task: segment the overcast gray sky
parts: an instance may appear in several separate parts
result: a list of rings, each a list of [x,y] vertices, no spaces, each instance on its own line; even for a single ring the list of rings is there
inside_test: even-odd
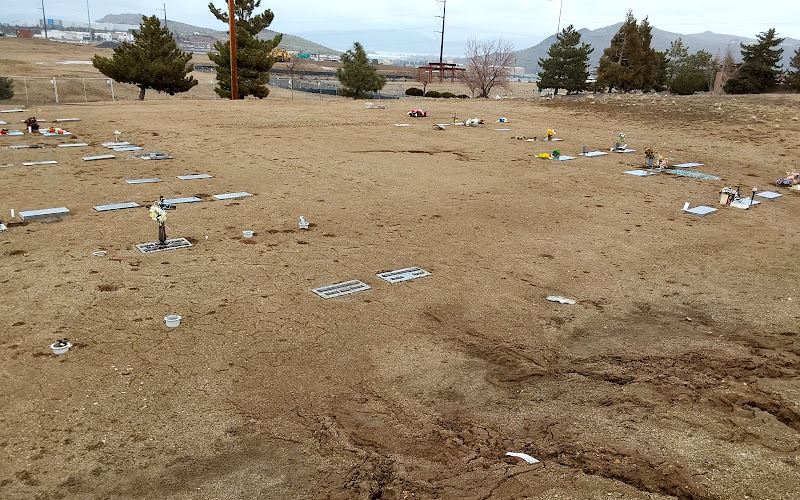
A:
[[[617,0],[563,0],[561,11],[561,27],[572,24],[579,28],[595,29],[622,21],[629,7],[638,20],[648,15],[651,23],[659,29],[680,33],[696,33],[708,30],[713,32],[751,37],[774,26],[780,35],[800,39],[800,0],[769,0],[757,2],[737,0],[717,1],[689,0],[649,0],[625,3]],[[275,20],[270,28],[280,32],[314,38],[315,33],[323,38],[329,34],[345,35],[365,30],[383,30],[387,37],[401,38],[405,35],[439,38],[434,31],[440,28],[441,3],[434,0],[323,0],[281,1],[263,0],[259,12],[269,8],[275,13]],[[448,0],[447,5],[446,39],[463,40],[473,35],[479,38],[504,38],[513,42],[517,48],[531,47],[556,30],[559,16],[560,0]],[[168,19],[224,31],[226,27],[209,13],[206,0],[88,0],[92,21],[108,14],[135,13],[163,15],[162,7],[165,3]],[[0,22],[41,17],[41,0],[0,0]],[[86,20],[86,0],[44,0],[47,17],[68,20]],[[399,41],[382,47],[366,47],[373,50],[392,50],[403,43]],[[215,5],[226,9],[227,0],[216,0]]]

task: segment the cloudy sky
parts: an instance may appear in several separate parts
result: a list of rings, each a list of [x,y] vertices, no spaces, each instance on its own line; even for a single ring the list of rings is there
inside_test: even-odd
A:
[[[706,31],[751,37],[774,26],[780,35],[800,39],[800,0],[741,1],[655,0],[622,3],[617,0],[562,0],[534,0],[451,0],[447,3],[446,38],[453,50],[469,37],[488,38],[502,37],[513,42],[517,48],[532,46],[556,31],[561,7],[561,28],[572,23],[578,28],[595,29],[622,21],[629,7],[638,19],[648,16],[654,27],[677,33],[694,33]],[[434,0],[323,0],[283,1],[263,0],[259,12],[269,8],[275,13],[275,20],[270,28],[280,32],[297,35],[340,49],[368,31],[383,34],[364,44],[372,51],[387,52],[402,50],[405,39],[411,37],[432,45],[430,52],[438,52],[437,31],[440,27],[441,3]],[[206,0],[88,0],[88,5],[93,21],[107,14],[135,13],[163,15],[162,7],[166,4],[167,18],[195,25],[224,31],[226,27],[209,13]],[[0,0],[0,22],[41,17],[41,0]],[[86,0],[44,0],[47,17],[68,20],[86,20]],[[217,7],[225,8],[227,0],[215,0]]]

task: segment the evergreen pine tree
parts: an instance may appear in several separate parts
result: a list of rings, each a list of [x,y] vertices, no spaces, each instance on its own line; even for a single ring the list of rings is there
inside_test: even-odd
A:
[[[260,14],[253,16],[253,11],[260,6],[262,0],[237,0],[235,5],[237,81],[238,89],[238,98],[242,99],[249,94],[259,98],[265,98],[269,93],[267,86],[269,79],[269,71],[276,60],[269,53],[279,45],[283,35],[278,34],[272,39],[264,40],[257,38],[258,34],[270,25],[275,15],[269,9]],[[230,40],[216,42],[214,48],[219,53],[209,53],[207,57],[217,65],[217,79],[218,85],[214,90],[222,98],[231,98],[231,81]],[[220,11],[210,2],[208,6],[213,15],[220,21],[229,23],[228,10]]]
[[[728,93],[740,94],[747,93],[761,93],[765,92],[778,83],[782,67],[779,63],[784,49],[778,47],[785,39],[776,37],[775,28],[757,35],[757,43],[751,45],[741,44],[741,50],[743,61],[736,76],[728,81],[724,89]]]
[[[143,17],[139,30],[133,33],[134,43],[126,42],[115,48],[112,58],[94,56],[93,64],[101,73],[117,82],[135,84],[140,88],[139,99],[143,100],[147,89],[166,92],[170,95],[189,90],[198,83],[192,76],[186,76],[193,68],[190,62],[192,55],[181,51],[166,27],[162,27],[157,16]]]
[[[622,92],[626,92],[637,89],[646,91],[662,88],[666,74],[666,55],[656,51],[650,47],[652,37],[651,33],[652,27],[646,18],[637,26],[637,21],[629,10],[625,21],[611,41],[611,46],[605,49],[598,66],[598,84],[602,87],[614,88]]]
[[[14,96],[13,87],[13,79],[6,77],[0,77],[0,100],[10,99]]]
[[[790,61],[790,67],[794,69],[793,71],[789,71],[786,77],[786,83],[788,88],[796,92],[800,92],[800,47],[795,52],[793,56]]]
[[[376,68],[369,63],[366,53],[362,46],[359,42],[355,42],[353,48],[345,52],[341,56],[342,67],[336,70],[336,76],[342,85],[341,94],[356,99],[369,97],[368,92],[374,92],[380,90],[386,84],[386,78],[377,74]]]
[[[715,66],[711,54],[701,50],[694,54],[688,54],[688,47],[684,46],[681,37],[672,42],[670,49],[666,53],[669,59],[667,70],[667,85],[671,93],[682,95],[689,95],[698,91],[708,91],[711,83],[709,76]]]
[[[559,89],[564,88],[568,93],[582,91],[589,87],[586,81],[589,75],[588,67],[589,56],[594,49],[589,44],[581,43],[581,34],[575,30],[573,25],[570,25],[557,35],[557,40],[549,49],[547,58],[538,60],[541,68],[539,88],[554,88],[557,95]]]

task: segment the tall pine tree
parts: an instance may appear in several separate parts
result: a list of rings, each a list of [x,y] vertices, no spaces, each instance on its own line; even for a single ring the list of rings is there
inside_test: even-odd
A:
[[[598,84],[603,87],[613,88],[624,93],[633,90],[641,90],[646,91],[662,88],[666,75],[666,57],[664,53],[658,52],[651,48],[652,34],[652,27],[646,17],[637,27],[637,21],[629,10],[625,21],[611,41],[611,46],[605,49],[598,66]]]
[[[236,0],[234,13],[236,27],[237,73],[238,97],[242,99],[249,94],[259,98],[265,98],[269,93],[267,86],[269,79],[269,71],[276,60],[269,53],[279,45],[283,35],[277,34],[274,38],[267,40],[258,39],[257,35],[271,24],[275,16],[269,9],[260,14],[253,16],[253,11],[260,6],[262,0]],[[214,47],[218,53],[208,53],[209,59],[217,64],[217,79],[218,85],[214,90],[222,98],[231,98],[231,80],[230,41],[216,41]],[[229,20],[228,11],[220,11],[210,2],[208,8],[214,16],[227,24]]]
[[[386,84],[386,77],[377,74],[376,68],[369,63],[366,53],[362,46],[359,42],[355,42],[353,48],[343,53],[341,57],[342,67],[336,70],[336,75],[343,87],[340,94],[356,99],[369,97],[368,92],[374,92],[380,90]]]
[[[554,88],[557,95],[559,89],[563,88],[569,93],[585,90],[588,86],[587,81],[589,74],[588,68],[589,64],[589,56],[594,49],[588,44],[581,42],[581,34],[575,30],[573,25],[570,25],[557,35],[557,40],[549,49],[547,58],[538,60],[541,68],[539,88]]]
[[[171,95],[188,90],[199,83],[192,77],[185,76],[194,69],[190,63],[192,55],[181,51],[166,27],[162,27],[157,16],[143,17],[139,30],[133,33],[134,43],[126,42],[115,48],[112,58],[94,56],[93,64],[101,73],[117,82],[135,84],[140,88],[139,99],[143,100],[147,89],[166,92]]]
[[[776,37],[776,29],[772,28],[766,32],[758,33],[757,38],[757,43],[751,45],[741,44],[741,50],[743,61],[736,76],[728,81],[724,88],[726,92],[735,94],[754,93],[761,93],[765,92],[778,83],[782,67],[779,63],[784,49],[778,47],[785,39]]]
[[[688,47],[684,46],[682,39],[679,38],[672,43],[670,48],[667,52],[668,61],[667,70],[667,85],[671,93],[682,95],[689,95],[699,91],[708,91],[712,82],[709,75],[714,73],[716,66],[710,53],[701,50],[694,54],[689,54]]]
[[[790,61],[790,67],[793,68],[793,71],[789,71],[786,77],[786,81],[788,88],[796,92],[800,92],[800,47],[795,52],[793,56]]]

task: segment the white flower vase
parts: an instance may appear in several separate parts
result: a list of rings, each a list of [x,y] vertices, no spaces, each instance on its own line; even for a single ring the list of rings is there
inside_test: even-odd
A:
[[[175,314],[171,314],[164,317],[164,320],[167,327],[172,328],[178,327],[182,318],[180,315]]]
[[[52,350],[55,355],[62,355],[68,352],[72,345],[69,341],[64,344],[57,341],[50,345]]]

